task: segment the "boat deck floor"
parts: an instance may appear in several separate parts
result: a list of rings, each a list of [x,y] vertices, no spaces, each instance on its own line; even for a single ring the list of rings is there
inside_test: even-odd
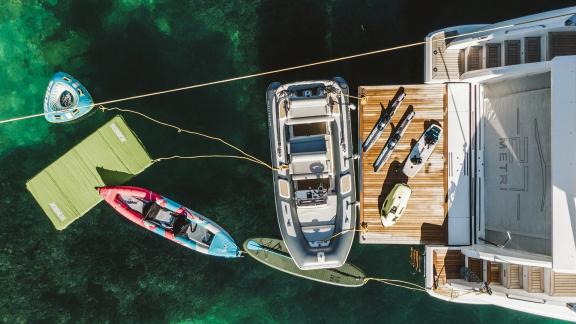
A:
[[[444,136],[443,135],[429,159],[415,177],[409,178],[402,173],[403,164],[412,147],[432,121],[445,126],[445,98],[446,86],[442,84],[422,84],[418,85],[404,85],[406,97],[381,136],[369,151],[361,153],[360,164],[360,224],[367,228],[367,233],[359,235],[361,243],[391,244],[447,244],[446,185],[447,175],[445,171],[446,151]],[[400,85],[390,86],[361,86],[358,93],[365,98],[359,104],[359,148],[378,120],[382,109],[380,103],[385,107],[394,96]],[[386,196],[396,183],[407,183],[413,191],[405,211],[395,225],[384,229],[380,219],[380,208]],[[393,126],[397,125],[405,114],[411,104],[416,115],[388,160],[378,172],[374,172],[373,163],[390,135]]]
[[[432,49],[432,79],[437,80],[458,81],[464,69],[463,57],[460,50],[452,50],[445,48],[447,47],[444,33],[441,33],[434,36],[431,43]]]
[[[448,280],[455,279],[460,279],[461,277],[460,269],[465,265],[465,257],[460,250],[454,250],[440,249],[438,250],[434,250],[432,258],[433,258],[433,280],[435,289],[442,286],[447,283]]]

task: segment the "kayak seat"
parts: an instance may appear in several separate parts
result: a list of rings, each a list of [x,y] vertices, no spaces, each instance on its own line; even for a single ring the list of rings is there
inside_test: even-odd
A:
[[[182,237],[186,237],[189,239],[193,240],[193,235],[196,230],[198,225],[196,223],[186,222],[177,232],[175,229],[176,236]]]
[[[175,233],[179,233],[184,226],[188,223],[187,218],[185,215],[180,214],[176,214],[175,217],[176,218],[173,225],[173,232]]]
[[[210,232],[206,232],[202,240],[202,242],[208,245],[210,245],[214,237],[214,234]]]
[[[160,206],[155,203],[150,203],[145,210],[144,220],[150,221],[159,225],[163,227],[172,228],[177,218],[173,213],[166,209]]]

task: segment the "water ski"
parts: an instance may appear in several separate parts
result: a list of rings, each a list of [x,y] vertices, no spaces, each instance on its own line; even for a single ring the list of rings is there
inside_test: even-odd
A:
[[[439,141],[442,133],[442,128],[435,124],[431,124],[428,128],[422,135],[412,149],[406,160],[402,172],[409,177],[414,177],[428,159]]]
[[[386,162],[389,157],[396,147],[396,146],[401,139],[414,117],[416,113],[412,110],[409,111],[401,123],[393,132],[389,138],[381,152],[379,154],[374,163],[374,171],[378,172]]]
[[[363,151],[366,152],[369,150],[384,131],[388,124],[389,124],[397,109],[402,102],[406,96],[405,92],[403,87],[400,87],[394,97],[389,103],[387,108],[385,109],[381,102],[380,104],[382,108],[382,113],[380,117],[371,131],[363,144]]]
[[[53,123],[63,123],[78,119],[85,115],[93,109],[93,99],[87,90],[82,84],[69,74],[62,72],[58,72],[52,78],[46,90],[44,102],[44,110],[46,121]]]
[[[362,270],[349,263],[345,263],[342,267],[330,269],[302,270],[298,268],[291,257],[282,240],[270,238],[252,238],[245,241],[243,245],[245,252],[258,261],[278,270],[300,277],[328,284],[349,287],[359,287],[364,285],[366,276]]]

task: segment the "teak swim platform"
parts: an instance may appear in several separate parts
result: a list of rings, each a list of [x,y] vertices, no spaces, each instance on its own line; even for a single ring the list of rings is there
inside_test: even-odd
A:
[[[445,102],[446,84],[423,84],[419,85],[403,85],[406,97],[382,135],[370,151],[360,154],[360,224],[368,231],[358,236],[361,243],[412,244],[445,244],[447,240],[447,208],[444,201],[447,194],[446,173],[446,151],[444,137],[441,138],[436,148],[416,177],[409,178],[402,173],[403,164],[414,144],[431,122],[444,126],[446,106]],[[358,93],[364,99],[359,102],[358,128],[359,132],[359,147],[367,137],[382,112],[382,106],[386,107],[402,85],[389,85],[391,86],[360,86]],[[384,228],[380,219],[380,208],[386,196],[396,183],[407,183],[413,190],[410,200],[403,215],[394,226]],[[388,160],[377,173],[373,166],[374,161],[393,130],[407,113],[409,105],[415,111],[415,117]]]

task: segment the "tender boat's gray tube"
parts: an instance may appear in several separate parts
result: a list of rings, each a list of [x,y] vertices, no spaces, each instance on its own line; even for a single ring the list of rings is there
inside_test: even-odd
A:
[[[307,98],[299,98],[296,93],[318,97],[314,89],[322,88],[337,100],[333,101],[337,108],[328,105],[328,116],[308,116],[309,120],[326,120],[333,117],[328,123],[331,132],[330,137],[332,145],[329,149],[331,159],[332,181],[333,185],[329,191],[332,208],[336,199],[335,215],[328,221],[318,222],[321,226],[311,226],[306,222],[307,237],[314,237],[316,227],[320,230],[330,229],[325,236],[332,239],[309,242],[302,230],[298,212],[299,208],[295,194],[293,177],[304,177],[308,175],[294,174],[291,169],[283,169],[273,172],[275,199],[280,230],[287,248],[298,267],[305,270],[340,267],[345,263],[353,243],[356,220],[356,200],[354,158],[347,85],[343,79],[335,78],[335,80],[299,82],[288,84],[272,83],[267,89],[267,100],[272,164],[278,168],[290,164],[292,158],[288,152],[289,125],[297,124],[301,116],[294,111],[284,112],[280,118],[280,103],[292,100],[312,101]],[[308,102],[301,103],[298,107],[306,106]],[[308,210],[313,211],[315,207],[311,206]],[[295,117],[290,121],[290,113]],[[313,89],[306,93],[308,88]]]

